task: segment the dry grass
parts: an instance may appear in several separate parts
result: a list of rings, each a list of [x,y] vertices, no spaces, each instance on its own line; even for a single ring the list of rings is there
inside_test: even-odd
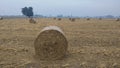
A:
[[[84,68],[120,68],[120,21],[116,21],[113,19],[102,19],[101,21],[97,19],[92,19],[88,21],[85,19],[76,20],[75,22],[71,22],[67,19],[65,19],[65,18],[60,21],[51,19],[51,18],[43,18],[39,19],[35,19],[37,23],[38,24],[32,24],[26,19],[4,19],[0,21],[0,68],[31,68],[29,67],[37,68],[41,67],[42,68]],[[35,38],[39,35],[41,29],[46,26],[50,26],[48,25],[52,25],[61,27],[65,33],[65,35],[68,41],[68,53],[66,57],[61,60],[52,61],[50,62],[37,60],[33,57],[35,54],[34,46],[34,42]]]

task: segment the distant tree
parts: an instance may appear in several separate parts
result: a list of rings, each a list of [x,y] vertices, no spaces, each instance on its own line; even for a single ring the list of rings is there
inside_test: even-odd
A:
[[[59,15],[56,17],[61,18],[63,17],[63,15]]]
[[[105,18],[114,18],[114,16],[110,15],[106,15]]]
[[[33,14],[34,16],[33,12],[33,8],[31,7],[26,7],[22,8],[22,11],[21,11],[23,15],[27,16],[29,18],[29,22],[32,23],[36,24],[35,23],[37,22],[33,19]]]
[[[25,7],[23,8],[22,9],[22,14],[30,18],[33,17],[33,8],[31,7]]]

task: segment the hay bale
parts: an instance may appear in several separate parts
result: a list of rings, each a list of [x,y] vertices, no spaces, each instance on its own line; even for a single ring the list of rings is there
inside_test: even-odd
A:
[[[59,22],[61,19],[62,18],[58,18]]]
[[[87,20],[90,20],[90,18],[87,18]]]
[[[0,20],[3,20],[3,17],[0,17]]]
[[[34,23],[35,25],[36,21],[32,18],[30,18],[29,21],[30,23]]]
[[[55,20],[56,20],[56,17],[52,18]]]
[[[99,18],[99,20],[102,20],[102,18]]]
[[[119,17],[118,19],[117,17],[116,21],[120,21]]]
[[[72,18],[69,18],[70,21]]]
[[[65,37],[63,32],[59,27],[55,26],[48,26],[50,27],[46,27],[42,30],[41,31],[37,38],[36,39],[34,43],[35,51],[37,59],[38,58],[44,60],[51,60],[62,59],[62,57],[64,57],[66,53],[68,45],[68,43]]]
[[[75,20],[75,18],[69,18],[70,21],[74,22]]]
[[[74,22],[75,20],[75,18],[72,18],[71,21]]]

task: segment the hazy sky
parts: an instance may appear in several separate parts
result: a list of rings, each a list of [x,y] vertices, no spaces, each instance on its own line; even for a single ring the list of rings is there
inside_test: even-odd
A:
[[[0,0],[0,15],[22,15],[21,11],[21,7],[22,8],[26,6],[32,6],[34,10],[34,14],[50,15],[56,16],[57,15],[63,14],[64,15],[82,16],[99,16],[111,14],[111,15],[120,16],[120,0]]]

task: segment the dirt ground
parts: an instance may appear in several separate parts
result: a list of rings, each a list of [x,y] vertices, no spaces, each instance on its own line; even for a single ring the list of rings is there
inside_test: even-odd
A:
[[[115,21],[115,19],[101,19],[103,20],[96,19],[92,19],[88,20],[84,19],[76,19],[75,21],[71,22],[69,19],[65,18],[61,20],[55,20],[52,18],[41,18],[35,19],[37,23],[36,24],[30,23],[29,23],[28,19],[19,19],[15,18],[17,19],[6,19],[0,20],[0,68],[120,68],[120,21]],[[63,30],[68,41],[68,52],[66,56],[63,59],[54,61],[45,61],[36,59],[34,55],[35,55],[34,46],[34,41],[39,34],[41,30],[42,29],[46,26],[50,26],[48,25],[54,25],[58,26]]]

